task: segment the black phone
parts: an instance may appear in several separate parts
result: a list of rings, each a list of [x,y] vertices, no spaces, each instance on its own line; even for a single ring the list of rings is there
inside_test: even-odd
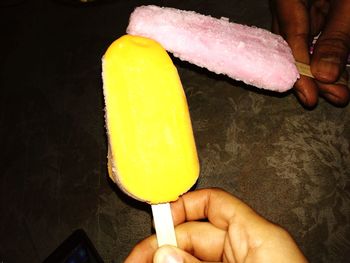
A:
[[[84,230],[79,229],[75,231],[56,249],[42,262],[45,263],[104,263],[101,257],[98,253],[90,239],[88,237]]]

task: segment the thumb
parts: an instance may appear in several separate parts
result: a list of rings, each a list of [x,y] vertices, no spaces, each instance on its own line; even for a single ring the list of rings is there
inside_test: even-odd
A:
[[[193,263],[202,262],[190,254],[176,247],[166,245],[159,248],[158,249],[155,253],[153,260],[154,263]]]
[[[311,64],[311,70],[314,76],[319,80],[326,83],[332,83],[336,81],[340,76],[345,68],[346,63],[349,51],[347,41],[341,37],[335,36],[333,32],[330,34],[323,34],[317,43],[315,47],[314,53],[312,57]]]
[[[350,42],[350,18],[349,14],[350,10],[350,1],[344,0],[337,1],[332,1],[327,23],[319,39],[316,43],[314,52],[311,63],[311,70],[315,77],[319,80],[326,83],[332,83],[336,81],[345,68],[345,66],[349,52]]]

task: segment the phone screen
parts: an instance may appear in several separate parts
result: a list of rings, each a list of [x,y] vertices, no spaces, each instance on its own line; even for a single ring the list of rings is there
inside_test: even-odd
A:
[[[91,241],[86,234],[82,229],[78,229],[71,234],[43,263],[103,263],[102,259],[93,245]]]

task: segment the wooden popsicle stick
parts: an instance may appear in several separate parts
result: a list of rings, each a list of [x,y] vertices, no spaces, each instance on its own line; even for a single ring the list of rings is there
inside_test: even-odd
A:
[[[314,77],[311,72],[310,67],[309,65],[299,62],[296,61],[296,66],[300,74],[306,76],[313,78],[315,78]],[[338,84],[348,86],[348,82],[345,77],[345,73],[333,84]]]
[[[161,204],[151,205],[152,209],[152,211],[156,233],[158,244],[159,247],[163,245],[168,245],[177,246],[177,244],[174,226],[170,205],[169,203],[165,203]]]

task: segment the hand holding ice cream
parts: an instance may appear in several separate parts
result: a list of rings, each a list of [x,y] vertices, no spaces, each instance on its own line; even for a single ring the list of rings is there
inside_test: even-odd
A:
[[[155,236],[149,237],[139,243],[132,251],[125,262],[130,263],[136,262],[140,263],[153,262],[159,263],[164,262],[200,262],[199,260],[207,262],[230,262],[241,263],[245,262],[258,263],[306,263],[307,261],[289,234],[282,228],[264,219],[241,201],[228,193],[218,189],[204,189],[185,194],[177,201],[171,204],[174,221],[176,225],[176,233],[178,240],[178,248],[168,246],[158,249]]]
[[[350,96],[349,88],[345,85],[335,85],[334,83],[345,71],[345,65],[349,56],[350,38],[350,1],[345,0],[335,1],[317,1],[313,0],[305,1],[296,1],[274,0],[271,3],[273,14],[273,31],[282,35],[291,47],[294,56],[297,60],[311,65],[311,70],[317,81],[307,77],[303,76],[297,81],[294,87],[294,91],[302,104],[308,107],[314,107],[317,103],[319,95],[323,97],[330,102],[336,105],[343,106],[349,102]],[[311,39],[321,33],[314,47],[311,57],[309,51]]]

